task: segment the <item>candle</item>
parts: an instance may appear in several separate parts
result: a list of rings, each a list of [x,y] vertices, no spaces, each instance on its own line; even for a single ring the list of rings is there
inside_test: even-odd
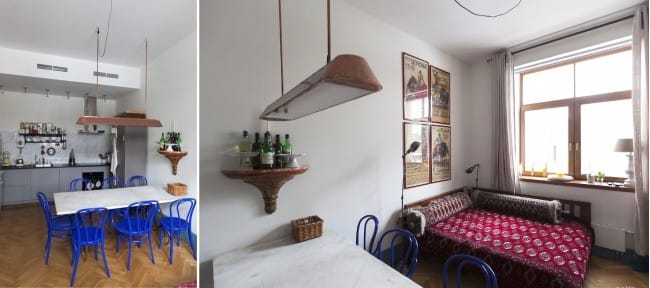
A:
[[[172,123],[172,131],[175,131],[175,120],[173,120]]]

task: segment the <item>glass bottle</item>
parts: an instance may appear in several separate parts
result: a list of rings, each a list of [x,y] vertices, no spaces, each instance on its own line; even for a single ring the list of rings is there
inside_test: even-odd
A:
[[[161,151],[165,150],[166,146],[165,145],[165,137],[164,133],[165,132],[161,133],[161,137],[159,141],[160,143],[159,148]]]
[[[271,138],[271,133],[267,131],[264,135],[264,141],[262,145],[260,153],[261,155],[260,168],[265,169],[269,169],[273,168],[274,164],[274,151]]]
[[[259,132],[255,132],[255,142],[252,144],[252,148],[251,152],[258,152],[258,154],[252,158],[252,168],[255,169],[259,169],[260,167],[260,151],[262,144],[260,141],[260,136]]]
[[[252,145],[248,137],[248,132],[244,129],[242,138],[238,144],[238,148],[239,152],[243,152],[246,153],[251,152],[252,148]],[[252,167],[252,166],[250,158],[248,155],[241,155],[240,158],[240,168],[247,169],[253,168]]]
[[[289,134],[285,134],[285,139],[283,144],[282,145],[282,154],[286,154],[290,156],[283,158],[283,167],[287,167],[292,151],[292,147]]]
[[[275,142],[273,147],[274,149],[275,156],[274,163],[274,167],[277,168],[282,168],[284,167],[283,163],[283,159],[284,157],[277,155],[283,154],[282,151],[282,145],[281,138],[280,134],[276,134]]]

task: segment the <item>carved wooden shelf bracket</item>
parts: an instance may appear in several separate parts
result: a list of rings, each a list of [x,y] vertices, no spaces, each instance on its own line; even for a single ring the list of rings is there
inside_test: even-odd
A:
[[[158,154],[159,153],[165,156],[171,162],[173,175],[177,175],[177,167],[178,163],[182,158],[188,154],[188,152],[186,151],[168,151],[158,150]]]
[[[308,166],[302,166],[297,168],[262,169],[256,170],[222,170],[222,173],[226,176],[233,179],[239,179],[258,188],[262,194],[265,205],[265,212],[268,214],[272,214],[277,208],[277,200],[280,188],[288,181],[294,178],[295,175],[301,174],[308,170]]]

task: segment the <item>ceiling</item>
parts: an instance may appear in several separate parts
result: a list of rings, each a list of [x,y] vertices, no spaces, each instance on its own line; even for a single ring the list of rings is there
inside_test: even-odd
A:
[[[149,59],[153,59],[174,44],[196,30],[196,1],[180,0],[112,0],[112,12],[109,32],[108,23],[111,0],[59,0],[55,1],[33,0],[2,0],[0,4],[0,46],[11,48],[96,61],[96,28],[100,27],[100,53],[103,52],[106,34],[108,30],[107,50],[99,62],[137,67],[144,66],[145,39],[148,39]]]
[[[622,10],[647,1],[639,0],[522,0],[519,6],[506,15],[495,18],[490,18],[475,16],[464,10],[452,0],[345,0],[354,6],[406,32],[426,41],[435,47],[467,63],[483,59],[488,55],[501,49],[510,47]],[[478,13],[487,14],[498,14],[517,4],[518,0],[457,0],[462,4]]]

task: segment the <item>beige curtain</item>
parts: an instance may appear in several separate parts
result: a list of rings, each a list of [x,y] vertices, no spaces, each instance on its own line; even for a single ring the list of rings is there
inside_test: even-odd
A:
[[[638,256],[648,256],[648,183],[649,171],[648,162],[649,158],[648,149],[649,120],[648,71],[648,7],[646,6],[638,9],[635,13],[633,23],[633,45],[632,49],[633,57],[633,67],[634,68],[632,93],[634,128],[634,161],[635,189],[636,202],[635,209],[636,214],[635,221],[635,251]]]
[[[493,128],[492,139],[492,145],[493,149],[492,158],[492,182],[493,188],[504,191],[519,192],[519,178],[516,163],[519,163],[518,159],[516,133],[516,125],[517,113],[514,95],[514,80],[512,56],[509,51],[503,51],[493,56],[491,64],[492,66],[492,101],[493,109],[492,124]]]

